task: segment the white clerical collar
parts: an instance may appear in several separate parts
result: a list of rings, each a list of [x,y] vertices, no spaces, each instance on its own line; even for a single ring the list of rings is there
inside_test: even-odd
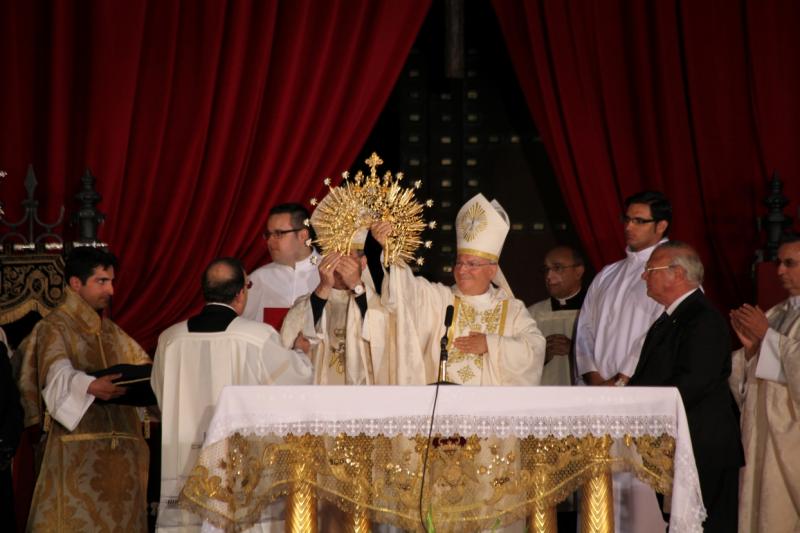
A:
[[[672,315],[676,308],[687,298],[693,293],[697,290],[697,288],[693,288],[688,291],[675,300],[672,304],[666,308],[666,312],[668,315]]]
[[[565,298],[561,299],[562,298],[555,298],[559,303],[562,306],[566,305],[568,300],[572,299],[580,293],[582,289],[579,287],[577,291],[574,293]]]
[[[788,303],[791,308],[796,309],[800,309],[800,295],[794,295],[796,296],[792,296],[788,299]]]
[[[650,257],[654,249],[659,245],[669,240],[665,238],[660,241],[652,246],[638,251],[634,251],[627,247],[626,250],[627,257],[637,262],[646,262]]]

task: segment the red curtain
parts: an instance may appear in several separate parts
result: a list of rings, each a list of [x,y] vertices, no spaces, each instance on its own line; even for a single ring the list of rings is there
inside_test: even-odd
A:
[[[624,197],[647,188],[664,191],[675,205],[671,236],[697,246],[707,268],[706,287],[712,298],[727,308],[752,300],[751,262],[761,240],[755,225],[756,216],[765,214],[760,202],[766,196],[766,179],[777,169],[785,183],[785,193],[793,200],[787,212],[794,213],[800,196],[800,32],[800,3],[788,1],[751,2],[722,0],[676,1],[581,0],[572,2],[557,0],[492,0],[523,91],[547,149],[577,230],[595,267],[621,258],[624,244],[619,218]]]
[[[430,5],[430,0],[249,1],[245,0],[29,1],[1,0],[0,11],[0,166],[10,174],[0,186],[9,221],[19,218],[26,164],[34,163],[45,221],[54,219],[62,204],[75,211],[74,195],[85,166],[95,174],[107,220],[99,235],[121,259],[113,307],[115,321],[149,349],[162,329],[187,316],[201,303],[199,279],[203,267],[214,256],[230,255],[242,258],[249,270],[269,260],[261,235],[270,205],[287,201],[305,201],[321,192],[323,177],[335,178],[352,163],[387,100]]]

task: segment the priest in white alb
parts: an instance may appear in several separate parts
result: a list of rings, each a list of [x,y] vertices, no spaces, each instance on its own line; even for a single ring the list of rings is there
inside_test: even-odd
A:
[[[161,493],[157,526],[160,531],[199,531],[202,517],[178,506],[179,494],[197,459],[220,392],[226,385],[290,385],[311,383],[313,370],[307,355],[298,350],[285,349],[280,343],[279,335],[270,325],[240,318],[247,301],[247,278],[240,262],[233,258],[217,258],[208,265],[202,277],[203,294],[206,304],[200,313],[167,329],[159,337],[151,379],[151,384],[162,413]],[[279,516],[280,504],[269,506],[257,529],[263,531],[282,531],[284,524]]]
[[[405,263],[392,264],[383,282],[382,304],[396,316],[397,384],[417,385],[436,382],[440,357],[440,341],[446,333],[448,353],[447,380],[464,385],[538,385],[541,378],[545,353],[545,340],[523,302],[514,297],[498,265],[501,250],[510,226],[507,214],[496,201],[489,202],[482,194],[477,194],[462,207],[456,218],[457,256],[453,270],[456,284],[451,286],[431,282],[414,274]],[[389,222],[376,222],[370,229],[376,240],[383,245],[391,241],[394,229]],[[447,331],[444,324],[447,307],[452,305],[454,309],[452,325]]]
[[[800,236],[786,236],[779,248],[777,275],[790,296],[764,313],[761,309],[747,304],[731,312],[732,325],[743,345],[733,356],[730,386],[741,409],[742,438],[745,451],[745,465],[740,472],[739,517],[739,533],[786,533],[800,531],[800,396]]]

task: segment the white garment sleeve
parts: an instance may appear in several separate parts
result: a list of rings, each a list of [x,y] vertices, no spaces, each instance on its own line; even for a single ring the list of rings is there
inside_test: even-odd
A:
[[[50,415],[70,431],[73,431],[95,399],[93,395],[87,393],[88,387],[96,378],[73,368],[69,360],[61,359],[51,365],[46,376],[46,385],[43,391],[43,397]]]
[[[520,309],[516,316],[508,316],[507,326],[514,329],[511,336],[492,334],[486,335],[488,351],[485,357],[485,362],[484,372],[489,372],[488,381],[484,380],[484,384],[493,384],[506,386],[521,385],[527,386],[540,384],[544,364],[546,341],[524,305],[520,305]]]
[[[266,374],[262,380],[263,384],[290,385],[303,385],[312,383],[314,375],[312,363],[303,351],[284,348],[277,332],[273,332],[267,341],[262,345],[261,358],[264,370]]]
[[[758,378],[772,381],[783,384],[786,384],[786,377],[782,366],[780,354],[780,347],[782,340],[782,336],[772,328],[768,328],[767,332],[761,343],[758,356],[758,361],[755,374]]]
[[[578,381],[582,383],[582,376],[587,373],[598,371],[594,356],[595,341],[596,335],[595,330],[595,326],[596,286],[593,281],[588,290],[578,316],[578,323],[576,328],[574,344],[576,368]]]

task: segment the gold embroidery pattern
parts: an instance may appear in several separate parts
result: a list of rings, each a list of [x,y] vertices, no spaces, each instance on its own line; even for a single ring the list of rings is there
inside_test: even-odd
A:
[[[236,434],[203,450],[198,463],[182,492],[181,504],[197,512],[217,526],[229,530],[242,530],[257,521],[264,507],[299,483],[313,486],[315,494],[332,502],[347,513],[366,513],[371,520],[393,524],[404,529],[415,530],[419,527],[418,511],[424,455],[427,449],[429,457],[424,486],[423,508],[431,511],[438,532],[490,529],[508,524],[554,505],[591,479],[620,470],[629,470],[658,490],[671,486],[675,440],[667,435],[621,439],[634,454],[612,457],[609,453],[613,440],[609,435],[579,437],[509,438],[450,435],[435,435],[428,447],[428,438],[418,435],[413,438],[340,434],[335,436],[246,436]],[[662,469],[654,475],[647,463],[661,465]]]
[[[457,372],[460,378],[462,383],[466,383],[472,380],[476,375],[469,366],[464,366]]]
[[[346,346],[344,342],[340,342],[336,347],[331,349],[331,354],[328,366],[329,368],[333,368],[336,373],[341,376],[344,375],[345,369],[345,356]]]
[[[464,236],[465,241],[470,242],[475,239],[478,235],[487,228],[488,224],[486,213],[483,208],[479,203],[475,202],[465,211],[459,216],[456,222],[458,231]]]

